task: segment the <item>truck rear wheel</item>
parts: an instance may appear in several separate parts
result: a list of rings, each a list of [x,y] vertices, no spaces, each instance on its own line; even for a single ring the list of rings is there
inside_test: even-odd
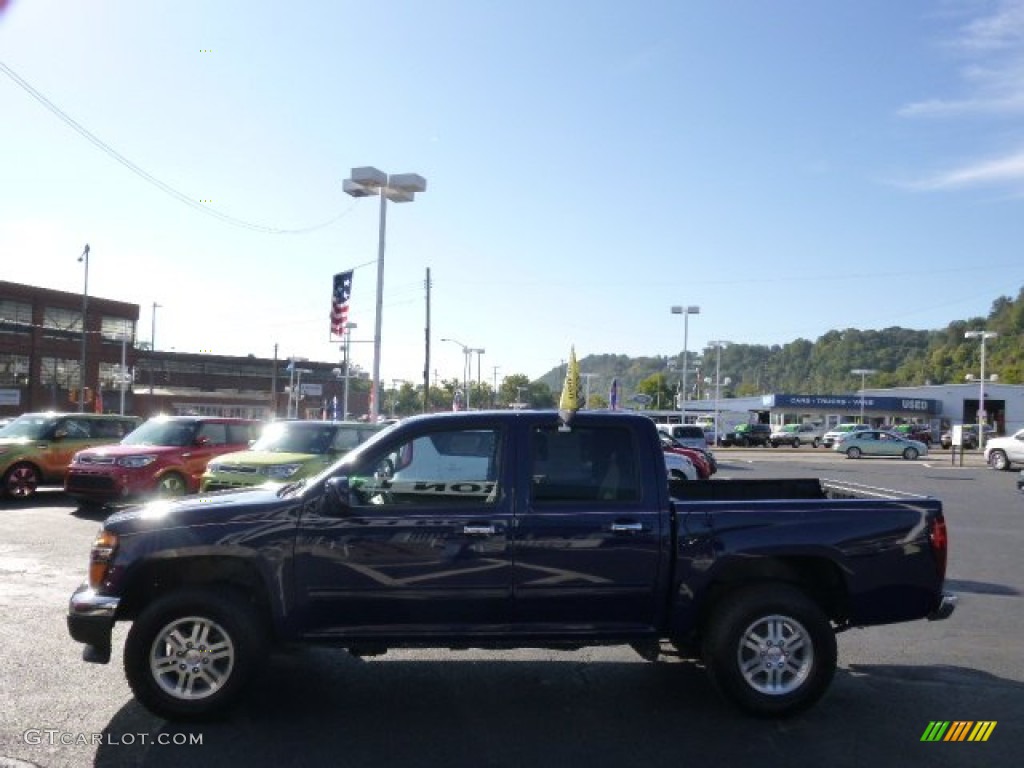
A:
[[[820,699],[832,680],[837,665],[837,650],[835,636],[828,618],[818,606],[798,589],[784,584],[769,584],[745,588],[725,598],[715,609],[710,618],[703,647],[703,658],[713,684],[725,698],[749,713],[760,716],[787,716],[806,709]]]
[[[237,698],[265,651],[265,631],[243,596],[196,589],[189,589],[171,593],[155,601],[135,619],[125,643],[124,668],[130,686],[137,700],[153,713],[168,720],[208,720],[222,715]]]

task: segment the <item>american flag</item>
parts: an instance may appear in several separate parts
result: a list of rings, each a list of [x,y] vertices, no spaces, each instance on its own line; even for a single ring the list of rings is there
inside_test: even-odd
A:
[[[342,337],[348,318],[348,305],[351,294],[353,271],[351,270],[334,275],[331,312],[331,334]]]

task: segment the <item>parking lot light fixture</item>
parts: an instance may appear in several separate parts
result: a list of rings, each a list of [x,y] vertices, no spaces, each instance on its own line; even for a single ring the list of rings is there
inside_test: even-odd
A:
[[[967,331],[963,336],[967,339],[980,339],[980,364],[979,397],[977,413],[978,431],[978,449],[984,451],[984,441],[985,437],[984,426],[986,419],[986,413],[984,397],[985,383],[986,340],[998,337],[998,333],[989,331]]]
[[[860,423],[864,425],[865,413],[865,396],[866,376],[877,373],[876,369],[857,368],[851,370],[851,374],[856,375],[860,375],[862,379],[860,394]]]
[[[462,350],[464,357],[462,378],[465,401],[465,408],[468,412],[470,408],[470,389],[469,389],[471,373],[471,356],[475,350],[466,345],[454,338],[442,338],[441,342],[450,342],[459,346]],[[480,350],[481,355],[485,350]]]
[[[721,349],[733,343],[725,340],[713,340],[708,342],[708,347],[716,350],[715,388],[714,407],[714,425],[715,435],[714,440],[716,447],[719,440],[719,413],[720,391],[721,382],[720,375],[720,371]],[[731,383],[728,378],[726,383]]]
[[[416,193],[426,191],[426,180],[421,176],[410,173],[389,175],[374,167],[352,168],[351,178],[343,180],[343,191],[356,198],[378,195],[380,199],[378,242],[373,363],[369,422],[377,423],[380,411],[380,369],[383,291],[383,264],[386,229],[386,202],[413,202]]]
[[[681,412],[681,423],[686,423],[686,399],[688,395],[687,384],[688,354],[688,317],[692,314],[700,314],[700,306],[685,306],[675,305],[671,307],[671,314],[681,314],[684,318],[684,340],[682,368],[682,387],[680,408]]]
[[[78,408],[79,412],[84,412],[85,399],[84,395],[86,384],[86,320],[88,304],[88,278],[90,247],[87,243],[78,259],[79,262],[84,262],[84,285],[82,298],[81,329],[82,333],[80,359]]]

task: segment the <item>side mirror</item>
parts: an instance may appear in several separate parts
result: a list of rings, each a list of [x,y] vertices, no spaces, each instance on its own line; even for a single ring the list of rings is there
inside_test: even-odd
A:
[[[348,513],[351,508],[351,493],[349,485],[348,477],[343,475],[329,478],[326,482],[326,497],[328,501],[330,511],[340,514]]]
[[[200,447],[208,445],[210,442],[210,438],[207,436],[197,436],[194,442],[195,445]]]

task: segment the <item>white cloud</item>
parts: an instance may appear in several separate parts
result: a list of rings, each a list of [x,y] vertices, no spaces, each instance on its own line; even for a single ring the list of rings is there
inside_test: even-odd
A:
[[[1024,150],[998,159],[983,161],[942,172],[912,185],[917,188],[940,190],[1024,181]]]
[[[979,114],[988,115],[1013,114],[1024,112],[1024,0],[1002,0],[990,14],[972,20],[960,27],[958,35],[948,46],[964,57],[965,63],[960,72],[966,92],[962,97],[949,99],[937,97],[911,103],[898,110],[899,115],[905,117],[954,117]]]

